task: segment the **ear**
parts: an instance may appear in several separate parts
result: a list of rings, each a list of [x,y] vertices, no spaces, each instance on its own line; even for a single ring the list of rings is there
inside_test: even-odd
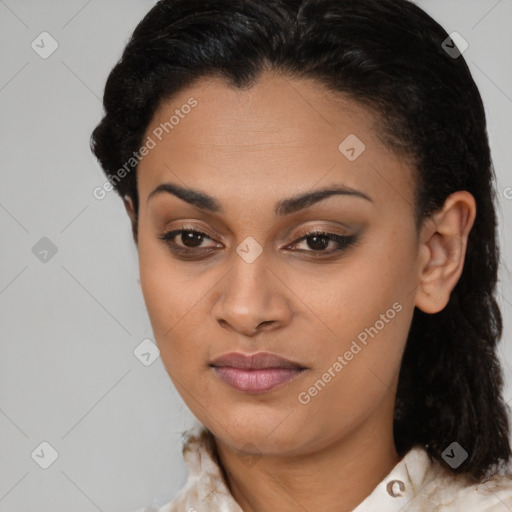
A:
[[[451,293],[460,278],[463,269],[469,233],[473,226],[476,215],[476,203],[474,198],[468,191],[458,191],[448,197],[443,207],[426,220],[421,230],[419,254],[419,285],[416,292],[415,305],[426,313],[432,314],[443,310],[449,301]]]
[[[137,233],[137,217],[133,203],[131,197],[127,195],[123,196],[123,200],[125,207],[130,219],[132,227],[132,234],[136,245],[138,244]]]

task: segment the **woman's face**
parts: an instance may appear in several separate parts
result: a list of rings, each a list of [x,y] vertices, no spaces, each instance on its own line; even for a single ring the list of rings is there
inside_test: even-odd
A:
[[[314,82],[293,80],[265,73],[253,88],[243,91],[229,88],[221,79],[203,80],[160,106],[144,135],[150,149],[138,167],[139,216],[138,241],[141,286],[154,334],[165,368],[190,410],[221,441],[234,448],[263,453],[296,454],[316,451],[372,422],[391,429],[398,372],[414,308],[418,279],[418,244],[413,215],[413,171],[380,141],[369,113],[348,100],[343,101]],[[248,354],[269,352],[297,363],[301,369],[249,370],[211,366],[218,357],[233,352]],[[181,198],[168,191],[152,192],[164,182],[189,191]],[[354,192],[313,195],[328,188]],[[185,230],[164,240],[160,237],[174,230]],[[310,199],[292,200],[305,194]]]

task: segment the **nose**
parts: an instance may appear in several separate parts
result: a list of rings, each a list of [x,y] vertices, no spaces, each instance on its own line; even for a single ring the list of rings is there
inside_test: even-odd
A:
[[[230,331],[235,331],[246,336],[251,337],[262,331],[269,331],[283,327],[289,324],[292,317],[291,292],[273,269],[267,265],[263,254],[250,264],[237,256],[238,260],[234,262],[232,269],[219,285],[221,287],[212,309],[213,316],[220,326]]]

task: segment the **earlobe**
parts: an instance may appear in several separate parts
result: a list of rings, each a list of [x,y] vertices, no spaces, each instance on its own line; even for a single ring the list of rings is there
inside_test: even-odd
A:
[[[420,246],[419,282],[416,294],[416,306],[426,313],[436,313],[444,309],[449,301],[451,293],[461,276],[464,264],[468,238],[476,216],[476,204],[473,196],[468,191],[458,191],[450,196],[446,201],[442,209],[437,211],[424,224],[420,238],[421,248]]]

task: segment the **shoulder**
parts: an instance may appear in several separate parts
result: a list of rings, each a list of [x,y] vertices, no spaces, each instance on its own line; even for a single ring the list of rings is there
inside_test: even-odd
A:
[[[504,512],[512,510],[512,475],[497,475],[482,483],[464,486],[457,492],[457,499],[466,507],[465,510],[471,510],[470,506],[475,510],[483,512]]]
[[[447,465],[434,458],[423,445],[417,445],[409,450],[383,480],[378,484],[370,495],[356,508],[353,512],[373,512],[377,510],[383,512],[512,512],[512,474],[497,474],[483,481],[474,483],[463,473],[458,474],[449,469]]]
[[[438,508],[432,509],[441,512],[508,512],[512,510],[512,474],[497,474],[479,483],[471,483],[462,475],[455,475],[437,463],[432,466],[431,477],[425,487],[424,492],[420,492],[421,502],[433,504]]]

